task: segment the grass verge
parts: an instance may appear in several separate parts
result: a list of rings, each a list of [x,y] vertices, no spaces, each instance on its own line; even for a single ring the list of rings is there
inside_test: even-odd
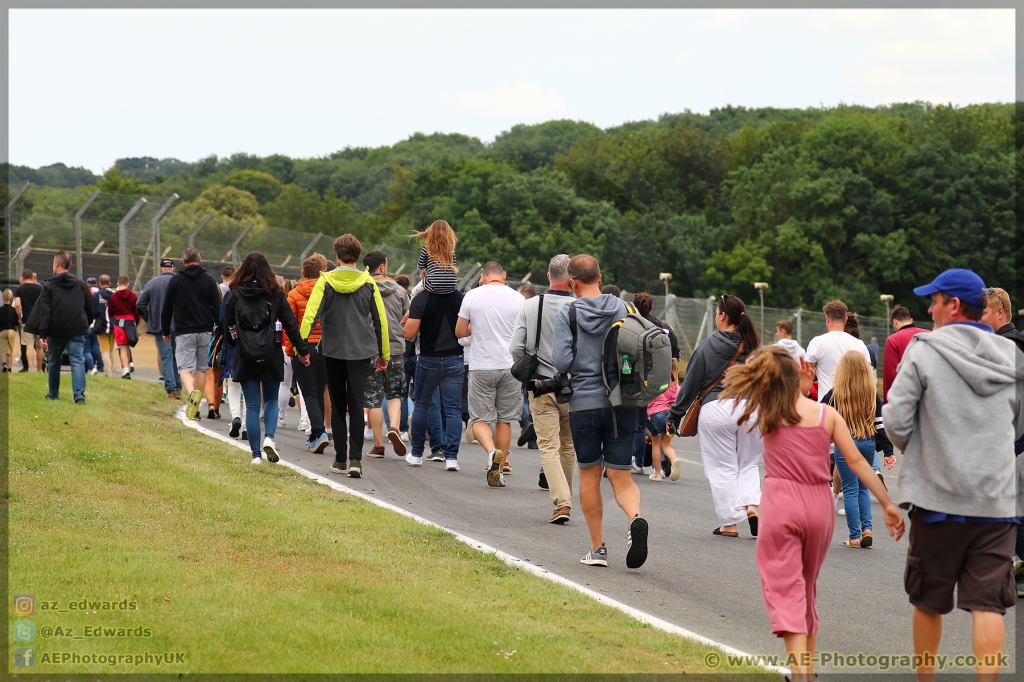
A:
[[[10,595],[34,595],[34,616],[19,616],[10,602],[10,620],[32,620],[35,641],[11,646],[35,646],[35,673],[152,672],[193,673],[708,673],[703,657],[710,649],[639,623],[576,592],[512,568],[497,559],[472,550],[445,533],[318,484],[279,466],[251,467],[245,452],[203,436],[170,418],[175,407],[156,384],[90,377],[86,405],[44,401],[45,385],[42,375],[6,374],[9,385]],[[73,658],[56,663],[44,660],[55,654],[142,656],[142,662],[103,663]],[[144,654],[182,653],[184,659],[158,665]]]

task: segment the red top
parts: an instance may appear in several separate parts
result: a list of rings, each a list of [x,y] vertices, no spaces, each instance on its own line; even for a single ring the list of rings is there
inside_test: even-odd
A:
[[[115,319],[119,316],[132,316],[137,324],[141,319],[140,314],[136,305],[137,299],[136,294],[129,289],[122,289],[114,292],[111,296],[108,303],[107,310],[108,314],[111,319]]]
[[[928,330],[911,325],[902,328],[887,338],[884,349],[883,376],[883,402],[887,402],[887,394],[896,376],[898,366],[912,337],[918,333],[927,332]]]
[[[823,404],[820,409],[819,423],[815,426],[805,427],[794,425],[782,425],[772,432],[763,435],[763,453],[766,478],[783,479],[806,485],[829,485],[832,479],[829,469],[829,448],[831,437],[823,425],[827,407]]]

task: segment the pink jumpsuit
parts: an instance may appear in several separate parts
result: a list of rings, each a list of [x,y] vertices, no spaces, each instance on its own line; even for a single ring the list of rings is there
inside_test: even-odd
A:
[[[756,553],[766,611],[774,633],[814,634],[820,629],[816,607],[816,582],[833,536],[835,515],[828,464],[830,436],[824,427],[825,408],[823,404],[819,424],[813,427],[781,426],[772,433],[763,435],[763,454],[766,473],[759,510],[759,532]]]

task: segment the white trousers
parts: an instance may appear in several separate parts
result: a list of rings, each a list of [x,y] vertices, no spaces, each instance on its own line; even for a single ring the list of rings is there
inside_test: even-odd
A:
[[[760,433],[756,426],[748,433],[749,426],[738,426],[736,422],[742,412],[742,401],[728,399],[711,402],[701,408],[698,424],[698,434],[705,475],[710,484],[715,511],[722,526],[732,525],[746,519],[746,506],[759,504],[761,495],[760,478],[757,463],[762,453],[762,442]],[[752,423],[756,418],[756,412],[750,416]]]
[[[226,387],[227,396],[227,400],[232,419],[237,418],[244,421],[241,408],[242,394],[240,384],[231,379],[226,379],[224,383]]]

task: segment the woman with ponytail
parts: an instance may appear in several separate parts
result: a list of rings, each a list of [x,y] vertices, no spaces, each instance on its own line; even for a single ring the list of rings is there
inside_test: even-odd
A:
[[[670,411],[669,423],[677,426],[695,400],[702,401],[698,424],[698,434],[705,475],[709,481],[719,525],[711,532],[717,536],[738,537],[738,522],[748,519],[751,535],[756,537],[758,533],[758,508],[761,492],[757,464],[762,448],[760,435],[757,429],[739,428],[734,412],[745,409],[742,401],[733,398],[723,399],[721,395],[725,382],[720,379],[731,365],[744,363],[747,357],[760,347],[760,341],[742,300],[735,296],[721,295],[717,305],[716,322],[717,330],[697,347],[691,357],[676,401]]]
[[[799,367],[785,349],[771,345],[754,354],[746,364],[729,369],[722,398],[743,401],[735,420],[745,428],[758,428],[764,441],[765,477],[760,516],[761,533],[757,543],[756,556],[767,614],[774,634],[784,639],[793,680],[814,680],[812,662],[820,627],[816,607],[816,582],[833,535],[835,521],[828,461],[831,441],[844,459],[847,467],[881,502],[889,534],[899,540],[904,530],[903,518],[850,435],[850,428],[836,409],[805,397],[816,375],[812,366],[802,359]]]

